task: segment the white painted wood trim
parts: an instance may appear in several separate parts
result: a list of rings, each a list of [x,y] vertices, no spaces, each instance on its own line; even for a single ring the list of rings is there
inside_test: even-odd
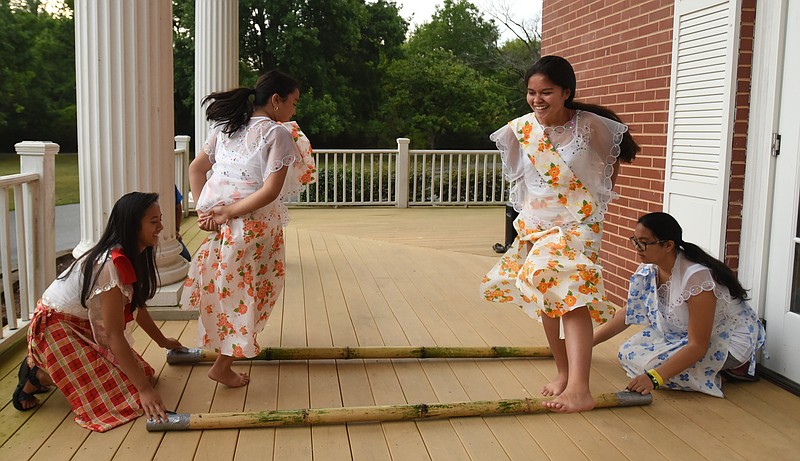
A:
[[[775,160],[770,151],[772,133],[777,131],[785,31],[785,19],[788,0],[776,0],[765,2],[759,2],[756,10],[747,147],[742,223],[738,275],[744,287],[750,290],[751,303],[761,317],[764,313],[772,210]]]
[[[676,0],[675,5],[669,117],[664,194],[664,210],[674,215],[684,229],[684,238],[705,248],[713,255],[721,258],[724,254],[731,152],[735,115],[736,79],[738,62],[741,0]],[[708,15],[709,20],[719,24],[705,31],[698,22],[699,15]],[[724,50],[720,49],[720,38],[724,38]]]

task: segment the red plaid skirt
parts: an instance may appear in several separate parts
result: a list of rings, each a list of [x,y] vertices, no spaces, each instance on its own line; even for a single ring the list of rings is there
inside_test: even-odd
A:
[[[49,309],[39,301],[28,330],[28,355],[30,364],[40,367],[50,375],[55,384],[66,397],[75,415],[75,423],[94,431],[103,432],[135,419],[143,414],[137,389],[120,368],[111,351],[95,343],[89,320]],[[154,375],[154,369],[134,351],[139,364],[148,377]]]

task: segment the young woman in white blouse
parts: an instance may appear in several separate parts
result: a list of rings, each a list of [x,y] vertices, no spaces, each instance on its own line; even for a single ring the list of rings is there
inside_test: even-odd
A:
[[[77,260],[49,286],[38,303],[28,331],[28,355],[20,367],[19,382],[12,399],[14,407],[21,411],[30,410],[39,404],[34,394],[46,391],[48,386],[54,385],[62,391],[72,408],[76,423],[91,430],[102,432],[130,421],[144,414],[150,418],[166,418],[166,406],[153,386],[155,370],[132,348],[129,330],[133,321],[160,347],[174,349],[182,347],[178,340],[165,337],[148,314],[145,304],[155,293],[158,284],[154,253],[163,227],[157,193],[132,192],[120,198],[113,207],[105,230],[97,244]]]
[[[644,329],[630,337],[620,348],[618,358],[631,380],[626,389],[645,394],[660,388],[697,391],[723,398],[721,374],[731,379],[754,380],[756,351],[764,345],[765,332],[755,313],[746,302],[747,294],[731,269],[696,245],[682,240],[682,228],[671,215],[661,212],[645,214],[639,219],[631,240],[642,262],[631,278],[626,310],[619,311],[612,320],[595,332],[594,343],[598,344],[622,332],[631,324],[645,325]]]

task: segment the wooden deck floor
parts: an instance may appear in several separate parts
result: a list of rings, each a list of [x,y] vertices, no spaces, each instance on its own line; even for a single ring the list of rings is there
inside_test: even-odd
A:
[[[103,434],[90,433],[73,423],[66,401],[58,391],[43,395],[45,403],[34,412],[16,412],[6,398],[0,411],[0,460],[116,459],[203,460],[535,460],[706,459],[711,460],[800,459],[800,399],[764,380],[756,383],[725,384],[726,400],[689,393],[657,391],[651,406],[599,410],[578,414],[550,414],[288,428],[147,433],[142,419]],[[513,306],[484,303],[477,298],[478,282],[496,259],[489,246],[502,237],[502,209],[293,209],[293,223],[286,229],[287,275],[285,291],[260,339],[263,346],[446,345],[545,345],[542,327]],[[533,397],[556,371],[552,360],[373,360],[240,363],[236,368],[251,372],[251,385],[237,390],[217,385],[206,377],[208,365],[166,366],[164,353],[138,331],[137,348],[159,373],[158,389],[168,407],[186,413],[455,401]],[[615,357],[619,338],[595,349],[591,379],[592,393],[615,392],[628,382]],[[16,371],[25,349],[17,347],[0,357],[0,395],[10,396],[17,382]],[[164,331],[191,346],[196,344],[196,321],[162,321]],[[202,236],[184,222],[184,235],[194,249]]]

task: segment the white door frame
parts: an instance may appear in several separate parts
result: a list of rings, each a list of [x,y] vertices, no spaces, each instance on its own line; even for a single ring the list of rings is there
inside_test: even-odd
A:
[[[769,237],[771,232],[775,159],[771,154],[772,134],[777,131],[780,106],[779,102],[782,76],[787,7],[788,1],[800,0],[773,0],[758,3],[755,20],[749,119],[746,152],[746,164],[738,276],[744,287],[750,289],[751,303],[760,316],[764,316],[769,247]]]

